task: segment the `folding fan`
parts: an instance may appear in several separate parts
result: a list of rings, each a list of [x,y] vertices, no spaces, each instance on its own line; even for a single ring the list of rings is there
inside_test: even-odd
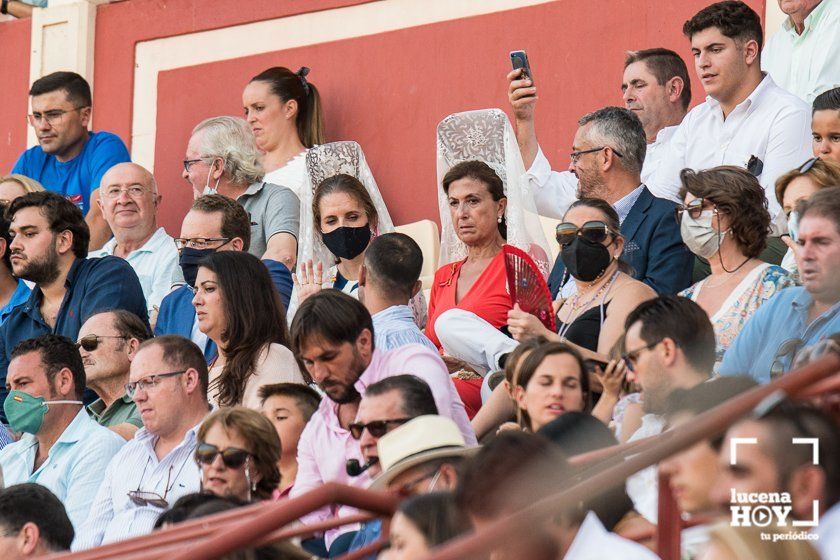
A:
[[[512,304],[518,304],[522,310],[535,316],[542,322],[544,326],[553,332],[557,330],[552,307],[552,297],[546,282],[532,258],[525,251],[510,245],[503,246],[507,279]]]

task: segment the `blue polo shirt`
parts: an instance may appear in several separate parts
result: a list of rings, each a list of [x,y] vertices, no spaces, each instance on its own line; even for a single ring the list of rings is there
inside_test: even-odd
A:
[[[66,162],[59,162],[54,155],[46,154],[39,145],[30,148],[21,155],[11,172],[21,174],[38,181],[48,190],[62,194],[77,205],[86,216],[90,208],[90,195],[93,190],[98,189],[102,178],[106,171],[116,164],[131,161],[127,148],[117,135],[107,132],[89,132],[89,137],[79,155]]]
[[[719,371],[721,376],[731,376],[745,374],[750,376],[760,383],[768,383],[770,379],[770,370],[775,357],[782,344],[791,339],[799,339],[803,341],[801,347],[811,345],[830,335],[840,332],[840,302],[809,323],[808,314],[812,301],[811,296],[804,287],[790,287],[782,290],[762,305],[746,324],[725,353]],[[786,371],[790,369],[794,357],[790,355],[782,358]]]
[[[11,353],[17,344],[28,339],[51,333],[66,336],[75,342],[82,324],[92,315],[105,310],[123,309],[134,313],[147,322],[147,310],[142,288],[135,272],[125,260],[117,257],[109,256],[103,258],[75,259],[65,281],[66,292],[57,316],[55,327],[51,329],[44,320],[39,309],[43,294],[37,284],[27,301],[12,310],[4,324],[0,328],[0,403],[5,399],[7,392],[5,388],[7,372]]]
[[[27,301],[31,293],[31,291],[23,280],[18,280],[18,284],[8,303],[0,309],[0,326],[4,323],[14,308],[22,304]]]

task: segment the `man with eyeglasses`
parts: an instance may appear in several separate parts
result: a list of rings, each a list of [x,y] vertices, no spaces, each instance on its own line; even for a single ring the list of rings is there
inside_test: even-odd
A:
[[[418,344],[408,344],[387,352],[375,348],[373,323],[369,312],[358,300],[337,290],[321,290],[305,300],[295,315],[291,328],[291,346],[296,355],[300,357],[312,378],[326,395],[302,433],[298,446],[298,472],[291,496],[296,497],[330,480],[365,488],[371,480],[366,471],[354,477],[348,476],[346,460],[359,457],[358,444],[351,438],[350,425],[354,423],[360,410],[361,395],[374,383],[396,375],[410,374],[419,378],[430,387],[438,411],[456,422],[466,442],[470,445],[476,444],[475,435],[445,364],[436,352]],[[303,523],[315,523],[331,517],[349,515],[348,508],[327,507],[302,518]],[[334,545],[337,536],[348,527],[326,532],[324,545],[331,552],[344,549],[350,542],[349,537]]]
[[[32,293],[25,303],[13,309],[0,329],[0,391],[5,395],[4,382],[12,350],[20,341],[48,333],[64,335],[75,342],[83,322],[95,313],[113,309],[125,309],[139,316],[143,321],[147,320],[146,305],[141,286],[132,268],[122,259],[111,257],[87,259],[89,231],[79,208],[62,195],[48,191],[28,193],[14,200],[6,213],[11,219],[10,233],[13,239],[10,245],[12,270],[15,276],[34,283]]]
[[[659,166],[667,151],[668,143],[685,115],[691,102],[691,86],[686,64],[677,53],[662,47],[626,52],[621,87],[624,106],[638,116],[643,126],[647,145],[640,173],[641,182],[645,182]],[[553,171],[537,140],[534,114],[537,101],[537,89],[530,78],[522,76],[520,70],[514,70],[507,75],[509,83],[508,96],[515,118],[517,139],[527,172],[526,176],[534,191],[538,211],[545,216],[561,219],[570,205],[577,197],[578,179],[572,168],[561,172]],[[663,196],[654,190],[654,196]],[[677,199],[672,195],[663,198]],[[579,159],[575,155],[573,164]]]
[[[644,413],[641,427],[629,438],[630,442],[661,433],[665,426],[664,413],[670,396],[676,389],[690,389],[710,378],[716,358],[716,345],[713,327],[707,315],[700,306],[688,298],[677,296],[662,296],[642,303],[628,315],[625,324],[625,353],[622,357],[628,371],[626,379],[640,386]],[[639,512],[652,523],[656,523],[658,498],[656,468],[650,466],[627,479],[627,492]]]
[[[818,191],[799,205],[799,228],[794,253],[802,286],[790,287],[780,291],[761,306],[744,326],[725,353],[719,369],[720,375],[749,375],[761,383],[766,383],[790,370],[798,351],[840,331],[840,187],[830,187]]]
[[[378,445],[379,439],[415,418],[422,416],[438,414],[437,406],[428,384],[414,375],[396,375],[371,384],[366,390],[360,402],[356,419],[349,427],[350,435],[359,442],[359,448],[369,477],[374,478],[381,473]],[[364,524],[354,538],[348,550],[357,550],[377,540],[381,533],[381,520],[374,520]]]
[[[283,264],[290,270],[294,269],[297,256],[297,243],[300,221],[300,202],[297,195],[289,188],[262,181],[265,172],[260,163],[261,157],[250,127],[245,120],[237,117],[223,116],[206,119],[194,128],[186,149],[182,177],[192,186],[194,198],[209,194],[221,194],[239,202],[249,214],[252,227],[251,244],[246,250],[261,259],[269,259]]]
[[[98,197],[98,190],[103,176],[114,164],[130,161],[130,156],[122,140],[114,134],[102,131],[93,133],[87,129],[91,118],[92,102],[90,86],[82,76],[72,72],[54,72],[35,81],[30,90],[32,112],[28,117],[40,144],[26,150],[19,158],[11,171],[39,181],[47,189],[60,193],[77,205],[84,215],[91,231],[90,248],[97,249],[109,239],[111,233],[98,205],[93,203]]]
[[[630,110],[617,107],[606,107],[583,116],[574,139],[570,168],[579,180],[579,197],[600,198],[612,205],[619,217],[620,232],[625,239],[621,259],[629,265],[634,278],[648,285],[660,294],[677,293],[691,284],[693,256],[684,244],[677,224],[673,218],[675,206],[674,202],[655,197],[642,182],[640,174],[646,151],[645,131],[638,117]],[[575,293],[576,283],[572,282],[562,259],[558,257],[547,281],[552,294],[568,298]]]
[[[125,385],[128,381],[130,364],[142,342],[151,337],[148,328],[136,315],[124,310],[114,310],[93,315],[84,324],[80,330],[77,344],[85,369],[88,387],[100,397],[88,406],[88,411],[99,424],[108,428],[128,440],[133,437],[138,428],[142,427],[142,422],[135,403],[125,392]]]
[[[90,253],[90,257],[113,255],[125,259],[137,274],[145,295],[150,322],[154,328],[156,314],[163,299],[171,290],[173,278],[178,271],[178,254],[173,238],[167,234],[163,227],[157,227],[156,212],[162,199],[153,175],[143,167],[133,163],[120,163],[108,170],[102,179],[98,204],[114,236],[101,250]]]
[[[172,291],[162,300],[155,327],[155,335],[176,334],[192,340],[203,350],[209,362],[217,355],[216,345],[199,329],[193,299],[193,290],[200,262],[204,257],[217,251],[247,251],[250,245],[252,229],[247,211],[234,200],[222,195],[215,194],[202,196],[194,200],[191,208],[184,218],[179,239],[175,239],[175,245],[179,255],[179,266],[187,284]],[[269,259],[262,261],[268,270],[277,289],[284,306],[288,306],[293,286],[290,270],[283,264]],[[241,288],[247,291],[247,285]]]
[[[70,520],[77,531],[86,519],[94,497],[111,458],[124,446],[125,440],[92,420],[82,406],[82,397],[85,387],[85,373],[80,356],[73,342],[65,337],[49,334],[22,342],[13,350],[7,381],[10,392],[3,405],[11,430],[22,434],[21,439],[0,450],[0,461],[5,485],[33,482],[47,487],[63,502]]]
[[[144,425],[109,463],[87,518],[74,541],[73,550],[85,549],[151,532],[159,515],[179,498],[200,491],[201,473],[194,459],[198,428],[210,410],[207,399],[208,369],[201,350],[186,338],[169,335],[146,340],[138,349],[130,367],[129,380],[125,387],[126,393],[136,404]]]

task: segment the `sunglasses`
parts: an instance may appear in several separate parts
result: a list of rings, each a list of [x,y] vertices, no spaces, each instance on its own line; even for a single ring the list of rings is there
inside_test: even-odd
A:
[[[598,243],[603,243],[609,235],[614,235],[618,234],[603,221],[587,221],[580,227],[572,223],[565,222],[557,225],[556,230],[556,240],[562,246],[572,243],[577,236],[579,236],[590,241]]]
[[[362,423],[353,423],[348,426],[351,435],[355,440],[359,440],[366,429],[373,437],[378,438],[384,436],[389,430],[389,426],[399,426],[411,420],[410,418],[402,418],[398,419],[373,421],[366,424]]]
[[[803,347],[804,341],[799,338],[791,338],[782,342],[774,355],[770,370],[770,375],[771,381],[776,379],[788,371],[787,364],[792,364],[798,351]]]
[[[635,364],[643,351],[648,350],[658,345],[663,340],[659,340],[655,342],[647,344],[642,347],[626,353],[621,356],[622,361],[624,362],[629,372],[636,373]]]
[[[242,467],[251,455],[249,451],[231,447],[221,450],[216,446],[206,443],[201,443],[196,447],[195,458],[197,463],[201,465],[209,465],[213,463],[217,455],[221,455],[225,467],[232,469],[237,469]]]
[[[798,173],[804,174],[811,170],[814,165],[819,159],[818,157],[813,157],[808,160],[804,163],[798,168]]]
[[[128,337],[124,336],[98,335],[92,334],[81,338],[76,344],[77,349],[81,348],[88,352],[91,352],[96,350],[103,339],[109,338],[116,339],[128,340]]]

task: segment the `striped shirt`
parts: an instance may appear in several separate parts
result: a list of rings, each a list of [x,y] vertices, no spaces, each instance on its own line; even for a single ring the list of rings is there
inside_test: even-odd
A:
[[[91,507],[89,516],[77,533],[71,549],[81,550],[150,533],[158,517],[165,510],[150,505],[138,506],[129,499],[128,494],[133,491],[153,492],[165,498],[170,506],[181,496],[200,491],[201,473],[193,457],[196,445],[198,425],[187,431],[182,442],[159,461],[153,448],[157,438],[144,428],[139,429],[134,436],[114,457],[108,465],[104,478]]]

